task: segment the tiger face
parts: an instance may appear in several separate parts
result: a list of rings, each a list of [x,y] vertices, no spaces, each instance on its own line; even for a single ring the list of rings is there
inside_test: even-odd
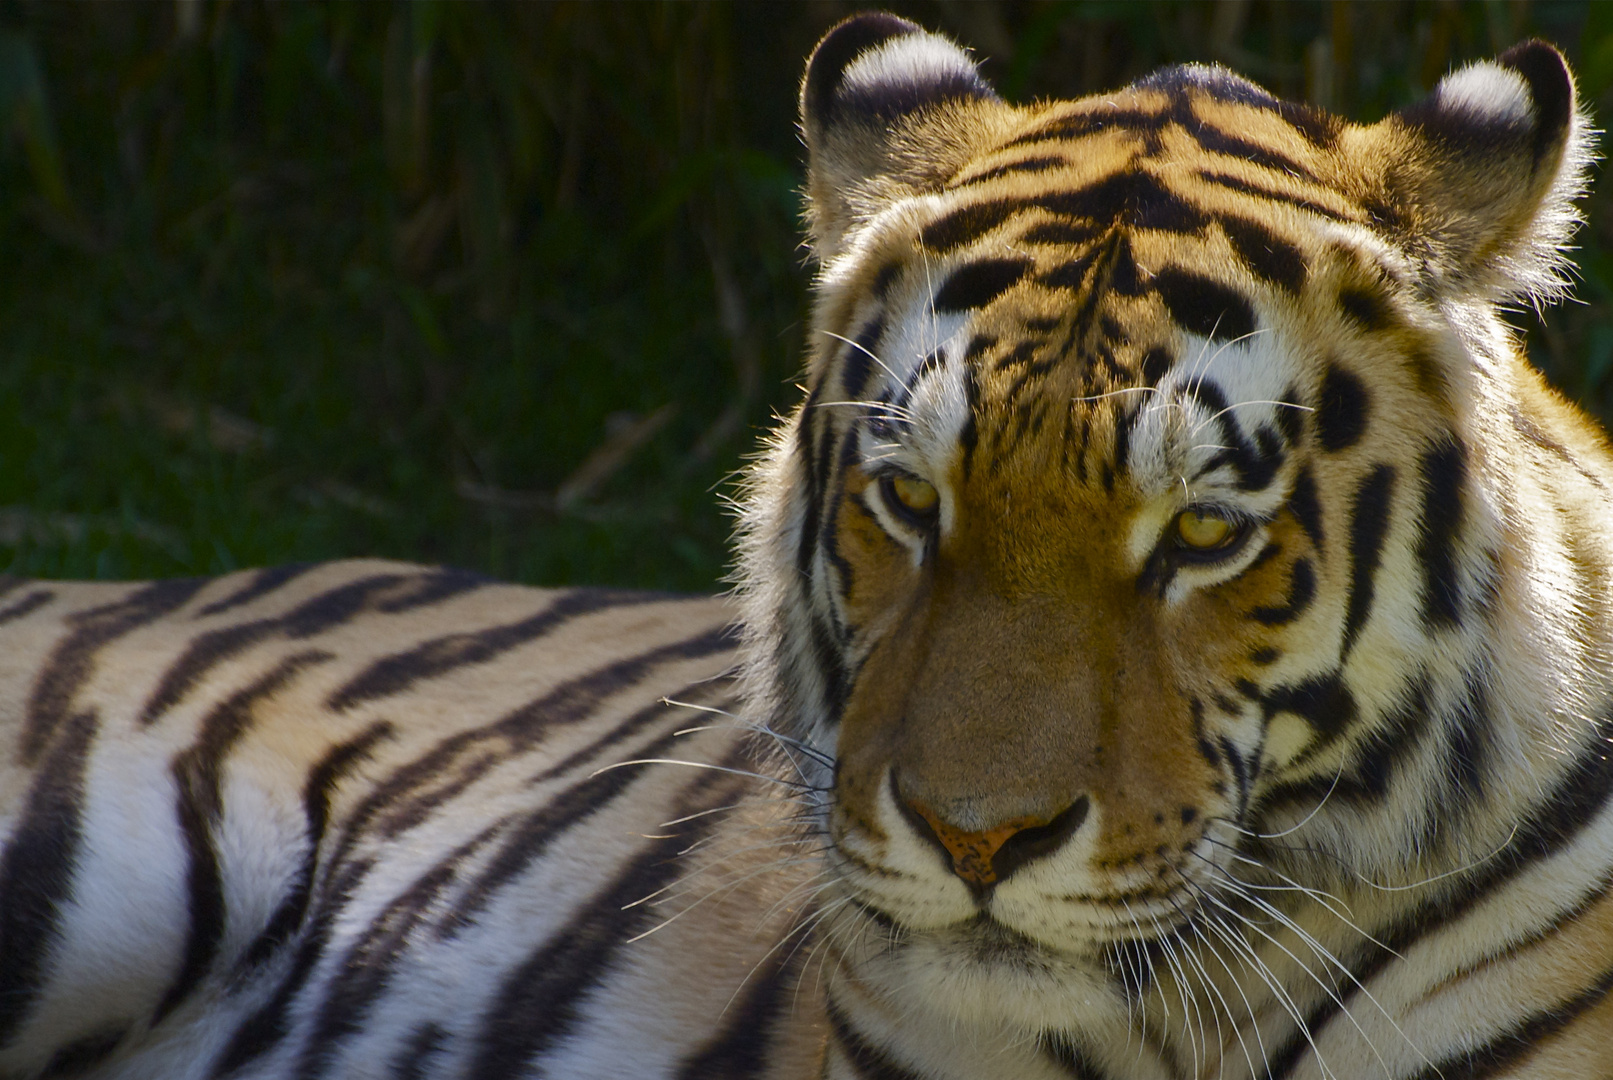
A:
[[[1109,96],[1017,107],[1001,102],[957,47],[892,16],[864,16],[830,33],[811,61],[802,94],[818,284],[808,396],[760,467],[743,541],[756,687],[780,726],[834,761],[821,809],[832,876],[853,909],[885,927],[892,949],[930,945],[947,964],[1105,962],[1248,898],[1249,863],[1283,866],[1282,831],[1304,822],[1309,856],[1390,881],[1418,854],[1438,860],[1499,835],[1475,796],[1519,741],[1502,728],[1464,733],[1446,720],[1511,693],[1480,628],[1500,617],[1518,561],[1507,528],[1531,497],[1510,489],[1496,427],[1519,430],[1517,401],[1549,394],[1518,365],[1496,302],[1550,292],[1587,154],[1569,73],[1555,50],[1535,42],[1451,75],[1425,103],[1365,127],[1282,102],[1219,68],[1175,67]]]

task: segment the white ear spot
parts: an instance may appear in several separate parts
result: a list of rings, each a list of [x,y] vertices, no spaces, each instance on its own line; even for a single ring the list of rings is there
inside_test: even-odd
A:
[[[920,88],[945,84],[956,81],[973,82],[979,79],[975,65],[961,49],[940,36],[927,33],[914,33],[895,38],[859,56],[845,71],[841,85],[843,93],[874,93],[910,87]]]
[[[1436,91],[1438,107],[1441,111],[1457,111],[1488,122],[1504,124],[1532,124],[1535,112],[1531,92],[1523,77],[1517,71],[1489,62],[1479,62],[1460,69],[1441,80]]]

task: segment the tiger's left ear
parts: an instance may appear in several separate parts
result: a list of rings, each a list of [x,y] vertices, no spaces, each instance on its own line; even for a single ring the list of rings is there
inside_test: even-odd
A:
[[[1566,289],[1563,248],[1581,218],[1573,202],[1583,192],[1592,151],[1591,135],[1576,102],[1574,79],[1561,53],[1543,41],[1527,41],[1488,61],[1471,64],[1445,77],[1428,98],[1369,127],[1345,129],[1339,146],[1346,169],[1360,169],[1376,225],[1414,261],[1423,287],[1430,295],[1480,295],[1490,299],[1550,299]]]
[[[824,36],[809,59],[801,91],[801,126],[809,154],[808,185],[810,229],[813,249],[821,262],[828,262],[841,250],[848,233],[898,197],[937,189],[990,133],[992,121],[1011,111],[979,73],[969,55],[951,41],[890,13],[868,12],[843,20]]]

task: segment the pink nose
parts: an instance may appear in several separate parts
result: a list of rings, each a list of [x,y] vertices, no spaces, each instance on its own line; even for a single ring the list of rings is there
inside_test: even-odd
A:
[[[911,801],[908,806],[922,818],[951,858],[954,872],[968,884],[979,886],[995,884],[999,876],[992,862],[1002,846],[1015,835],[1026,829],[1045,826],[1048,820],[1034,817],[1014,818],[986,831],[967,832],[950,825],[923,804]]]
[[[983,891],[1014,872],[1021,865],[1054,851],[1079,829],[1087,815],[1090,800],[1084,796],[1053,817],[1024,816],[1006,820],[987,830],[967,831],[953,826],[920,801],[903,798],[902,803],[917,830],[938,844],[950,856],[953,873],[977,891]]]

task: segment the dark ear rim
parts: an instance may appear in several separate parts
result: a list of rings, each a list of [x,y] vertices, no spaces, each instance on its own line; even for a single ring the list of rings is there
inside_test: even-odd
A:
[[[1570,138],[1575,116],[1575,91],[1572,73],[1559,49],[1544,40],[1530,39],[1511,47],[1491,61],[1483,61],[1447,76],[1427,98],[1397,113],[1404,122],[1458,157],[1483,159],[1507,145],[1527,144],[1536,163],[1554,158]],[[1469,105],[1446,101],[1445,90],[1452,80],[1475,67],[1503,68],[1520,78],[1529,96],[1529,115],[1500,116]]]
[[[842,84],[845,72],[858,57],[894,38],[923,32],[921,26],[887,12],[865,12],[848,17],[830,29],[816,46],[808,60],[801,101],[803,116],[824,123],[832,121],[836,112],[836,96]]]
[[[1537,115],[1534,145],[1535,158],[1542,158],[1555,142],[1566,134],[1572,122],[1575,106],[1575,92],[1573,76],[1562,53],[1550,43],[1540,39],[1529,39],[1506,50],[1496,58],[1496,62],[1517,72],[1526,81]]]
[[[810,143],[816,135],[843,125],[886,126],[901,118],[947,101],[997,99],[994,89],[980,76],[965,50],[912,22],[886,12],[867,12],[852,16],[833,27],[818,44],[808,62],[801,95],[802,122]],[[877,77],[847,81],[854,67],[863,59],[902,38],[928,39],[923,45],[914,42],[920,56],[932,44],[948,55],[937,64],[934,53],[916,69],[903,71],[901,62]]]

